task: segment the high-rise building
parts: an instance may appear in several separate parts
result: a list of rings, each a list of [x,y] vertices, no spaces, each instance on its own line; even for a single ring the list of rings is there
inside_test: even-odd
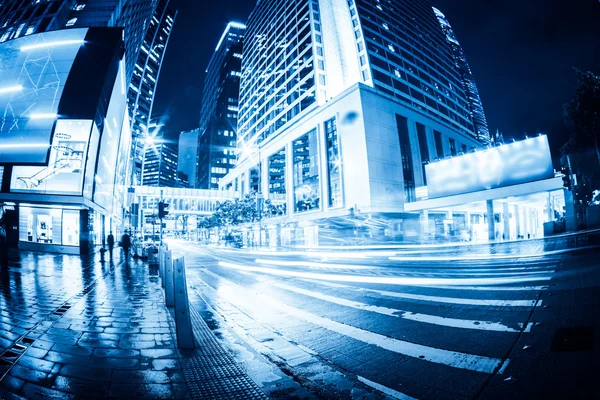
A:
[[[244,40],[238,123],[238,159],[235,169],[222,179],[219,186],[246,194],[256,190],[286,215],[282,223],[303,223],[304,238],[314,238],[316,234],[306,223],[327,218],[346,218],[351,211],[396,220],[397,227],[414,218],[406,216],[404,205],[417,200],[425,191],[419,188],[426,186],[425,164],[435,159],[457,154],[481,146],[474,128],[468,99],[450,46],[428,0],[413,0],[409,2],[366,0],[261,0],[250,15]]]
[[[177,160],[178,156],[176,146],[163,140],[162,138],[154,138],[155,142],[146,148],[146,153],[144,159],[144,164],[142,179],[142,185],[147,186],[174,187],[179,187],[179,180],[177,168]]]
[[[484,144],[489,144],[491,139],[482,103],[477,86],[464,52],[452,28],[444,14],[438,9],[434,7],[433,9],[449,44],[453,52],[455,63],[460,73],[463,85],[467,98],[478,140]]]
[[[207,69],[203,92],[201,116],[199,125],[200,133],[198,152],[198,168],[196,176],[196,187],[206,189],[217,189],[219,180],[235,166],[236,152],[238,106],[243,40],[245,29],[245,25],[231,21],[227,26],[218,43]]]
[[[173,27],[177,13],[173,13],[168,7],[169,0],[159,0],[146,32],[135,66],[128,89],[129,109],[133,142],[131,156],[134,161],[133,166],[133,184],[140,184],[145,140],[148,132],[148,125],[152,112],[155,94],[162,63]]]
[[[43,2],[23,1],[11,2],[4,7],[0,7],[0,42],[28,35],[62,28],[95,26],[124,27],[126,70],[126,86],[131,129],[133,135],[132,158],[136,161],[132,164],[134,184],[139,184],[141,177],[141,161],[143,157],[143,147],[148,121],[151,115],[153,101],[162,62],[174,22],[176,14],[168,9],[169,0],[51,0]]]
[[[194,187],[196,183],[197,161],[199,133],[199,129],[196,129],[180,133],[178,145],[178,171],[186,175],[188,184],[186,187]]]

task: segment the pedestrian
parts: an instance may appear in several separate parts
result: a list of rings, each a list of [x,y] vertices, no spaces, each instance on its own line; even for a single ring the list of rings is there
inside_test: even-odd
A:
[[[129,250],[131,246],[131,241],[130,236],[126,233],[125,232],[122,236],[121,241],[121,248],[122,246],[124,252],[124,256],[125,260],[127,260],[129,255]]]
[[[5,224],[4,220],[3,215],[0,214],[0,268],[8,269],[8,245],[7,234],[5,228]]]
[[[113,235],[111,230],[107,238],[107,242],[109,250],[109,257],[111,262],[112,262],[113,256],[113,250],[115,242],[114,236]]]

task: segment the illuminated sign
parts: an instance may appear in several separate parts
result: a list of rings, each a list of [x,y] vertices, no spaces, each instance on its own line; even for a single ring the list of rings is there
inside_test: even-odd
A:
[[[73,66],[74,61],[89,29],[85,28],[54,31],[31,35],[0,43],[0,164],[47,165],[50,152],[50,144],[56,120],[61,117],[57,114],[65,84]]]
[[[554,173],[548,141],[544,134],[537,137],[492,148],[444,160],[426,165],[428,199],[474,192],[482,190],[521,184],[555,177]]]

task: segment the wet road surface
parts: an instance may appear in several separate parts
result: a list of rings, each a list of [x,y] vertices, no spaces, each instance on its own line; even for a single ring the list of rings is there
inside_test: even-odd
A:
[[[597,395],[594,373],[600,369],[597,347],[600,317],[600,263],[596,250],[585,250],[573,254],[556,251],[543,255],[518,250],[524,257],[515,258],[511,251],[495,254],[429,248],[426,254],[418,249],[388,249],[347,251],[321,250],[272,251],[207,247],[181,242],[170,242],[173,252],[185,254],[189,289],[194,302],[223,342],[232,348],[253,378],[270,394],[285,373],[308,391],[304,395],[296,388],[292,395],[331,398],[415,398],[432,399],[557,397]]]

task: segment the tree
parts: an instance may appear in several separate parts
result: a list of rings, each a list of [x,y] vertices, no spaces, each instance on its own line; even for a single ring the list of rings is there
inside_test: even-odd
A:
[[[567,143],[563,149],[563,153],[584,152],[591,150],[595,151],[597,158],[600,162],[600,77],[590,72],[584,72],[576,69],[577,83],[574,93],[573,99],[568,103],[564,105],[564,114],[565,122],[570,131],[570,137]]]

